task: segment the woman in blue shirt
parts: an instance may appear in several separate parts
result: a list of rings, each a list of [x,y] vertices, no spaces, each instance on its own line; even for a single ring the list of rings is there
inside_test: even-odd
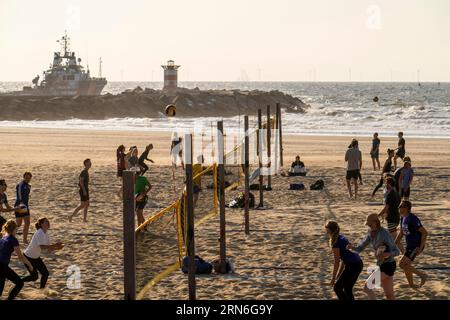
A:
[[[5,281],[7,279],[13,282],[15,285],[11,290],[8,297],[8,300],[13,300],[21,290],[23,286],[23,281],[9,266],[11,256],[13,252],[17,255],[20,261],[22,261],[32,272],[33,267],[29,261],[25,258],[20,249],[18,240],[15,237],[17,229],[17,223],[13,220],[9,220],[3,225],[2,232],[3,236],[0,240],[0,296],[2,295],[4,287]]]
[[[349,243],[347,239],[342,235],[340,235],[340,229],[338,223],[334,221],[329,221],[325,226],[327,234],[329,237],[329,244],[332,249],[334,256],[334,264],[331,284],[339,300],[354,300],[354,298],[352,290],[363,268],[362,260],[358,254],[350,251],[346,248]]]

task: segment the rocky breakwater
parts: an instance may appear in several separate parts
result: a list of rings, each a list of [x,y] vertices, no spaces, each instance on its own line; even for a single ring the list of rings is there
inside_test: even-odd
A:
[[[274,107],[276,103],[280,103],[282,109],[289,113],[303,113],[309,106],[303,103],[300,99],[279,91],[266,92],[257,90],[250,91],[234,90],[213,90],[187,89],[181,88],[171,93],[162,90],[144,89],[138,87],[131,90],[127,90],[117,95],[107,94],[99,96],[49,97],[0,96],[0,120],[64,120],[76,118],[81,119],[100,119],[134,117],[144,117],[149,118],[164,117],[165,106],[172,104],[177,106],[177,117],[219,116],[228,117],[240,114],[256,114],[258,108],[265,110],[266,104]]]

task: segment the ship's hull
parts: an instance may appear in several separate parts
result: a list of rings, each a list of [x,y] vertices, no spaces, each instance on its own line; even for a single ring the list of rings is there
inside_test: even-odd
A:
[[[69,83],[65,82],[53,84],[51,88],[47,88],[46,86],[39,86],[35,88],[23,88],[25,90],[6,93],[1,95],[14,96],[79,96],[91,96],[100,95],[103,89],[107,83],[106,79],[100,78],[102,79],[93,79],[73,82]]]

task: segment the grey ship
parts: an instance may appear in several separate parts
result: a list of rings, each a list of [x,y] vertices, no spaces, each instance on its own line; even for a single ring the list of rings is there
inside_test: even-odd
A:
[[[33,86],[25,86],[22,91],[10,92],[5,95],[22,96],[75,96],[80,95],[87,96],[100,95],[107,82],[105,78],[99,78],[91,77],[89,69],[85,70],[81,63],[81,58],[76,59],[75,52],[70,51],[69,46],[70,39],[66,34],[58,41],[61,45],[61,52],[54,52],[53,62],[49,69],[43,72],[43,78],[39,84],[39,75],[35,77],[32,81]]]

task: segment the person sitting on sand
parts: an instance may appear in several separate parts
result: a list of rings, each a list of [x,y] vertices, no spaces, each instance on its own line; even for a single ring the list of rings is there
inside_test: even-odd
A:
[[[25,258],[20,249],[19,242],[16,237],[16,234],[18,226],[14,220],[10,219],[3,226],[1,232],[3,236],[0,240],[0,296],[1,298],[4,288],[6,278],[16,285],[11,289],[8,296],[8,300],[13,300],[19,293],[23,287],[24,284],[22,279],[18,276],[16,272],[9,267],[10,260],[13,252],[17,255],[18,259],[24,263],[32,271],[33,267],[29,261]]]
[[[399,132],[398,135],[399,140],[398,141],[398,146],[397,151],[394,158],[394,170],[398,169],[397,168],[397,159],[399,158],[403,160],[403,157],[404,159],[406,153],[405,144],[405,140],[403,137],[403,132]]]
[[[48,235],[48,231],[50,228],[50,223],[48,219],[44,217],[39,219],[35,225],[37,231],[34,234],[29,245],[27,247],[24,252],[24,255],[34,268],[30,269],[26,266],[30,274],[29,276],[22,278],[23,282],[35,282],[38,278],[38,272],[41,274],[40,289],[44,289],[46,285],[49,275],[48,269],[45,264],[41,258],[41,251],[44,250],[50,252],[62,249],[65,246],[60,242],[51,245]]]
[[[23,241],[26,245],[28,242],[27,238],[29,230],[30,222],[30,217],[29,200],[30,196],[31,188],[30,182],[32,178],[32,174],[29,172],[25,172],[23,176],[23,180],[16,186],[16,200],[14,205],[15,211],[15,215],[18,228],[24,223],[23,234]]]
[[[378,133],[374,133],[372,143],[372,147],[370,153],[373,165],[373,168],[375,172],[376,170],[376,163],[379,171],[380,170],[379,151],[380,144],[380,140],[378,137]]]
[[[152,188],[152,186],[146,177],[135,174],[135,188],[134,186],[135,200],[136,201],[135,208],[138,222],[138,226],[144,223],[145,221],[143,214],[143,211],[148,201],[148,194]]]
[[[141,170],[140,173],[140,175],[144,175],[145,173],[149,168],[145,163],[145,160],[147,160],[151,162],[152,163],[154,163],[154,161],[148,158],[149,153],[153,148],[153,144],[150,144],[146,146],[145,150],[140,156],[138,160],[138,164]]]
[[[79,176],[79,186],[80,204],[69,217],[69,222],[72,222],[72,218],[81,210],[83,210],[83,222],[87,222],[87,217],[88,209],[90,205],[89,186],[89,169],[91,168],[92,164],[90,159],[85,159],[83,163],[84,167],[82,171]]]
[[[403,255],[400,259],[399,266],[403,269],[408,282],[411,288],[415,288],[422,287],[427,280],[427,276],[424,272],[420,271],[412,266],[412,263],[418,255],[422,253],[425,247],[427,237],[428,233],[422,224],[419,218],[411,212],[412,203],[404,199],[400,205],[399,208],[401,216],[401,231],[395,240],[396,244],[400,244],[401,239],[405,236],[406,242],[406,249]],[[413,280],[413,274],[418,275],[421,279],[420,286],[415,286]]]
[[[400,216],[399,212],[398,207],[400,203],[400,198],[398,194],[395,190],[395,183],[393,178],[389,177],[385,179],[386,187],[386,197],[384,203],[385,205],[381,211],[378,216],[386,220],[388,229],[393,239],[397,238],[397,228],[399,224],[400,220]]]
[[[14,212],[14,208],[9,205],[6,193],[7,187],[7,185],[4,179],[0,179],[0,213],[5,212]],[[0,230],[7,220],[1,215],[0,216]]]
[[[354,197],[353,196],[351,185],[351,181],[353,180],[355,191],[355,200],[357,197],[358,186],[357,183],[357,178],[361,179],[360,174],[360,170],[362,166],[362,156],[361,152],[358,148],[358,141],[355,139],[353,139],[350,146],[347,150],[345,156],[345,160],[347,163],[347,171],[346,178],[347,186],[350,198]]]
[[[384,180],[391,171],[392,169],[392,159],[394,155],[394,150],[390,149],[388,149],[387,152],[388,157],[387,158],[385,161],[382,171],[379,183],[378,184],[374,189],[372,193],[371,198],[373,199],[375,195],[379,188],[380,188],[383,186]]]
[[[348,241],[343,235],[340,235],[340,229],[338,223],[334,221],[328,221],[325,226],[327,234],[329,238],[329,244],[332,249],[334,257],[334,263],[331,284],[339,300],[354,300],[353,292],[353,288],[363,268],[363,263],[358,253],[352,252],[347,249]]]
[[[291,165],[288,175],[291,176],[302,176],[306,175],[306,169],[304,164],[301,160],[300,162],[300,157],[301,156],[297,155],[294,162]]]
[[[410,194],[410,187],[413,180],[414,175],[414,171],[411,166],[411,160],[408,156],[403,158],[405,159],[403,168],[400,174],[399,180],[400,196],[405,200],[409,200]]]
[[[396,268],[396,262],[394,257],[399,255],[400,251],[395,244],[393,239],[387,230],[382,227],[377,214],[371,214],[367,216],[366,225],[369,229],[367,234],[359,244],[355,248],[351,243],[346,248],[360,254],[370,243],[375,251],[375,253],[377,260],[377,264],[381,273],[381,286],[383,289],[386,297],[389,301],[395,299],[393,282],[393,278]],[[373,290],[368,287],[366,282],[364,289],[370,300],[374,300],[375,296]]]

